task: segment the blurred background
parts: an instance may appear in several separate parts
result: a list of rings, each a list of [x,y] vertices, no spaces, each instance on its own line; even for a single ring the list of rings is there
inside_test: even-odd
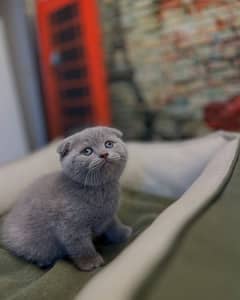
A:
[[[108,125],[120,128],[124,132],[126,140],[140,140],[147,141],[188,139],[218,129],[240,131],[240,0],[137,0],[0,0],[0,132],[1,136],[0,159],[1,164],[20,158],[34,150],[42,147],[59,136],[64,136],[91,125]]]

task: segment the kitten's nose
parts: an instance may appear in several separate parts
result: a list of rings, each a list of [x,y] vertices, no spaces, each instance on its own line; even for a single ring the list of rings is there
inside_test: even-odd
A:
[[[109,154],[106,152],[104,153],[102,153],[98,156],[101,158],[107,159],[105,158],[107,158]]]

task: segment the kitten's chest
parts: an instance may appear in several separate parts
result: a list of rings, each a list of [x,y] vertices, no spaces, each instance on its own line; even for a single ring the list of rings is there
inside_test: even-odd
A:
[[[112,219],[118,208],[118,204],[119,190],[118,186],[102,186],[97,189],[93,190],[89,194],[89,215],[93,232],[97,235],[101,233]]]

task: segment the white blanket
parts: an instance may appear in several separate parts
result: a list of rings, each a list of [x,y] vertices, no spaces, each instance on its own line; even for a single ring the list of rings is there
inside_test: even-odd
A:
[[[218,132],[208,136],[187,141],[182,142],[134,143],[128,143],[129,159],[126,169],[121,180],[123,186],[132,189],[169,197],[174,198],[181,196],[186,189],[191,185],[200,174],[210,159],[221,149],[228,139],[234,137],[234,134],[227,134],[223,132]],[[55,141],[43,149],[23,159],[0,168],[0,213],[3,213],[11,207],[20,192],[33,181],[41,175],[60,169],[56,147],[60,141]]]

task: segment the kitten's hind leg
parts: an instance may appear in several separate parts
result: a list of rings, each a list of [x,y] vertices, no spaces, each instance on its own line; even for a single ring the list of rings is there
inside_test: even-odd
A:
[[[59,260],[64,258],[64,254],[61,250],[60,252],[60,247],[46,247],[45,251],[44,251],[38,247],[33,247],[33,245],[31,246],[26,247],[24,253],[20,254],[19,256],[43,269],[50,268]]]
[[[125,242],[128,240],[132,233],[132,228],[126,225],[122,224],[120,220],[116,217],[115,217],[101,237],[105,243],[106,242],[112,244],[124,243]]]

